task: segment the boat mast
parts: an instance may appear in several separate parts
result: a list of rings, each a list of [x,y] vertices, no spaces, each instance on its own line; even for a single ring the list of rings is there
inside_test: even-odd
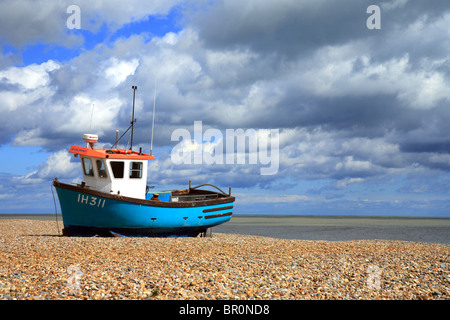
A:
[[[133,107],[132,111],[131,128],[131,135],[130,150],[132,150],[133,142],[133,127],[136,120],[134,117],[135,101],[135,92],[137,88],[137,86],[132,86],[133,92]]]

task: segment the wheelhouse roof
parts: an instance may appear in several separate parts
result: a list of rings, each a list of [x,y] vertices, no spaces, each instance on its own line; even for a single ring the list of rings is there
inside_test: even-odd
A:
[[[149,160],[153,160],[156,158],[152,155],[151,155],[130,150],[122,149],[100,149],[94,148],[94,149],[78,146],[71,146],[69,150],[70,153],[78,154],[83,156],[99,158],[118,159],[126,159]]]

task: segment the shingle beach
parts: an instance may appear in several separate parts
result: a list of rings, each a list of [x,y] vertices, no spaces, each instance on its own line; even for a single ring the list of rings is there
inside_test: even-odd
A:
[[[448,300],[450,288],[450,246],[442,244],[382,240],[328,241],[287,240],[256,236],[214,233],[211,238],[129,238],[63,237],[58,235],[63,225],[57,226],[55,221],[21,220],[0,220],[0,299],[12,300],[41,299],[86,299],[90,300],[105,299],[206,300],[229,299],[237,300],[254,299],[296,299],[414,299]]]

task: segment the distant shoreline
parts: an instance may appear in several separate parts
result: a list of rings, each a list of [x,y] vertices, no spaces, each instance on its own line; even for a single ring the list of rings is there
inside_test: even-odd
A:
[[[338,241],[361,240],[395,240],[450,244],[450,218],[443,217],[389,216],[346,216],[284,215],[244,215],[234,214],[229,222],[212,228],[212,233],[220,233],[263,236],[282,239]],[[0,214],[0,221],[16,219],[26,220],[62,222],[62,216],[53,214]]]
[[[213,228],[213,232],[265,236],[282,239],[338,241],[361,240],[395,240],[450,244],[450,218],[432,217],[364,216],[322,216],[260,215],[256,216],[244,215],[233,215],[231,221]]]
[[[366,225],[375,226],[422,226],[446,227],[450,228],[450,217],[430,217],[408,216],[390,216],[336,215],[279,215],[275,214],[269,215],[262,214],[258,215],[250,214],[234,214],[229,222],[224,225],[236,224],[240,225],[255,224],[261,225],[312,226],[325,225],[334,226],[362,226]],[[0,220],[17,219],[24,219],[45,221],[56,220],[62,221],[62,214],[0,214]]]
[[[295,218],[308,218],[331,219],[429,219],[434,220],[438,219],[449,220],[450,222],[450,217],[436,216],[408,216],[372,215],[318,215],[312,214],[308,215],[302,214],[233,214],[233,217],[244,218]],[[20,216],[20,218],[25,217],[39,219],[46,219],[50,217],[55,217],[55,213],[0,213],[0,220],[11,217],[15,218]],[[63,217],[59,212],[56,216]]]

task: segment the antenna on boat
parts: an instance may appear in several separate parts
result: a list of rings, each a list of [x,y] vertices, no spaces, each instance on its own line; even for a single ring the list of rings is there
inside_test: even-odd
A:
[[[116,146],[116,148],[119,140],[118,138],[119,130],[116,130],[116,134],[115,145],[114,143],[113,147]]]
[[[137,86],[132,86],[133,92],[133,108],[132,112],[131,127],[131,135],[130,150],[132,150],[133,142],[133,127],[136,120],[134,117],[135,101],[135,92],[137,88]]]
[[[150,155],[152,155],[153,140],[154,126],[155,113],[156,97],[156,75],[155,77],[155,81],[154,94],[154,98],[153,113],[152,130],[151,138]]]
[[[92,105],[91,116],[89,130],[90,131],[91,131],[92,123],[93,115],[94,111],[94,107],[95,105],[94,102]]]
[[[90,121],[89,132],[91,132],[92,124],[94,109],[95,104],[93,102],[92,106],[91,115]],[[87,141],[86,148],[90,147],[89,146],[89,143]]]

